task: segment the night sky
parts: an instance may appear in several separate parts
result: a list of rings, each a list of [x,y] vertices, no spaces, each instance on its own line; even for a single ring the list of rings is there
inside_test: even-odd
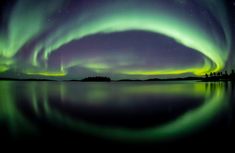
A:
[[[116,79],[130,78],[131,79],[160,77],[193,76],[200,76],[206,73],[223,71],[235,68],[235,47],[234,43],[235,35],[235,0],[131,0],[42,0],[38,1],[30,0],[2,0],[0,3],[0,77],[23,78],[38,78],[45,77],[54,78],[79,79],[90,76],[106,76]]]

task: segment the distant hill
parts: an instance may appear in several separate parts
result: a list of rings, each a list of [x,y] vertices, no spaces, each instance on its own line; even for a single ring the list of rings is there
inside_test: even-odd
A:
[[[173,78],[163,79],[155,78],[144,80],[147,81],[179,81],[192,80],[199,80],[203,79],[200,77],[186,77],[184,78]]]
[[[202,80],[202,78],[200,77],[187,77],[183,78],[166,78],[168,79],[153,78],[144,80],[134,79],[126,79],[118,80],[118,82],[131,82],[146,81],[177,81],[192,80]]]
[[[145,80],[133,79],[134,80],[130,79],[122,79],[120,80],[116,80],[119,82],[134,82],[143,81]]]

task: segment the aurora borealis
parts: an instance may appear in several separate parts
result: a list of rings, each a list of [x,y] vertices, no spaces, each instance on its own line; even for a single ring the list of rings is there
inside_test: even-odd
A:
[[[119,0],[112,1],[106,0],[43,0],[39,1],[27,0],[10,0],[1,2],[0,23],[0,76],[7,77],[41,77],[45,76],[49,77],[80,78],[97,75],[105,75],[116,79],[125,78],[147,78],[157,76],[166,76],[168,77],[178,75],[184,76],[191,75],[203,75],[206,73],[222,71],[226,69],[232,69],[234,65],[233,40],[233,27],[231,11],[233,7],[233,3],[221,0],[148,0],[144,1],[138,0],[129,0],[125,1]]]

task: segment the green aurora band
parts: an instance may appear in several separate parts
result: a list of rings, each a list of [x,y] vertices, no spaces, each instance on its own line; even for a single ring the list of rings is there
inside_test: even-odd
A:
[[[168,69],[148,70],[142,69],[134,70],[130,69],[122,70],[118,73],[129,75],[146,75],[177,74],[192,73],[196,75],[203,75],[209,72],[217,72],[222,70],[225,66],[230,52],[231,40],[226,14],[221,1],[217,3],[212,1],[208,2],[201,0],[200,3],[213,12],[222,28],[225,35],[226,43],[222,44],[216,35],[216,30],[211,33],[206,32],[205,28],[191,19],[185,18],[179,14],[175,14],[159,7],[155,8],[148,5],[144,5],[139,1],[135,1],[131,0],[124,4],[120,2],[104,4],[101,8],[89,8],[82,13],[77,15],[68,22],[58,27],[45,38],[39,41],[35,46],[31,56],[29,69],[25,68],[21,71],[26,74],[31,75],[58,76],[64,76],[68,74],[64,68],[69,69],[69,65],[65,64],[61,65],[62,68],[55,70],[47,66],[50,59],[50,55],[57,50],[73,41],[101,33],[105,34],[135,30],[150,32],[160,34],[173,39],[180,44],[187,47],[195,50],[199,52],[203,55],[204,63],[191,67],[183,68],[172,67]],[[62,1],[51,1],[47,2],[43,1],[36,5],[30,0],[19,1],[13,9],[9,23],[7,36],[0,34],[0,58],[5,59],[6,63],[0,63],[0,72],[4,72],[10,69],[17,64],[17,60],[13,58],[18,52],[22,51],[21,48],[34,39],[43,34],[51,25],[46,23],[46,19],[57,9],[61,7]],[[97,67],[89,67],[95,71]],[[93,9],[91,14],[89,9]],[[39,56],[43,53],[43,57]],[[41,61],[44,61],[42,65]]]
[[[14,57],[16,53],[20,52],[22,47],[28,43],[38,35],[51,26],[46,23],[46,18],[50,15],[61,5],[63,1],[62,0],[54,1],[38,1],[36,5],[34,1],[28,0],[21,0],[17,2],[17,3],[14,7],[9,18],[8,29],[9,30],[5,33],[0,33],[0,59],[3,58],[6,62],[4,63],[0,62],[0,72],[4,72],[10,68],[13,62],[9,62],[15,60]]]

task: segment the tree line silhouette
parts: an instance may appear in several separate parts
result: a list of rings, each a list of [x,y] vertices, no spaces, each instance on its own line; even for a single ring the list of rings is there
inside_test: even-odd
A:
[[[228,71],[226,71],[223,73],[224,72],[219,72],[215,73],[214,71],[214,73],[212,72],[208,74],[205,74],[205,76],[204,80],[209,81],[223,81],[224,79],[224,81],[228,80],[226,81],[232,80],[230,81],[235,81],[235,72],[233,69],[229,75]]]

